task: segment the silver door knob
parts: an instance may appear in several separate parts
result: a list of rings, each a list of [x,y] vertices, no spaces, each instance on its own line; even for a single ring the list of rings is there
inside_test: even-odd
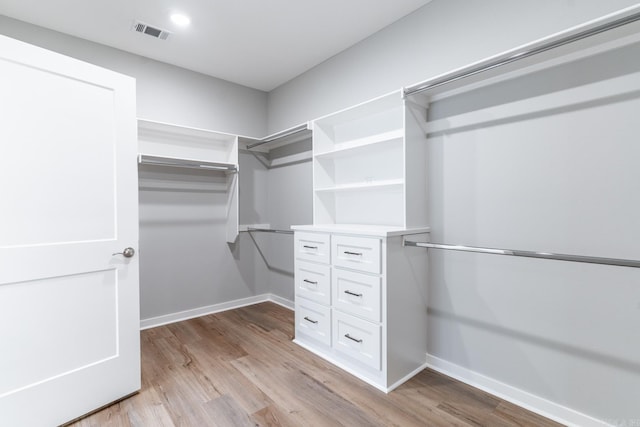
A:
[[[129,258],[133,257],[135,253],[135,251],[133,248],[129,247],[126,248],[122,251],[124,252],[116,253],[112,254],[115,255],[123,255],[124,257]]]

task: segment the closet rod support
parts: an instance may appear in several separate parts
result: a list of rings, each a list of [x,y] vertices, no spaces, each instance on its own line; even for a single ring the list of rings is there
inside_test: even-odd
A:
[[[596,264],[629,267],[640,268],[640,260],[636,260],[612,258],[599,257],[575,255],[541,252],[506,249],[487,248],[462,245],[455,245],[435,243],[417,242],[405,240],[402,246],[409,247],[417,247],[431,249],[449,250],[458,251],[511,256],[555,260]]]
[[[263,138],[256,142],[248,145],[245,147],[249,150],[254,148],[277,140],[300,133],[309,129],[308,123],[305,123],[286,130]]]

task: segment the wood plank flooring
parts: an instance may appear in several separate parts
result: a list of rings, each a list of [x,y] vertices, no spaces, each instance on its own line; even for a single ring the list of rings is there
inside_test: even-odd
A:
[[[142,331],[142,390],[137,394],[74,423],[74,427],[99,426],[399,426],[557,426],[557,424],[500,399],[428,369],[389,394],[384,394],[292,343],[293,333],[293,312],[272,303],[264,303]]]

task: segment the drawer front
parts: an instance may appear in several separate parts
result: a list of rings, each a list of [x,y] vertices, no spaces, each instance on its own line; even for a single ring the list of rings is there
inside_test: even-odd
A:
[[[295,232],[295,257],[298,259],[323,263],[328,264],[330,263],[330,235],[321,233]]]
[[[296,335],[300,333],[316,340],[328,346],[331,346],[331,315],[330,308],[308,301],[300,299],[296,299],[295,309]]]
[[[332,273],[332,294],[334,307],[351,314],[376,322],[381,322],[381,278],[378,276],[372,276],[338,269],[334,269]]]
[[[330,305],[331,299],[331,268],[327,265],[321,265],[297,260],[295,263],[295,272],[296,296],[300,296],[325,305]]]
[[[377,274],[381,273],[381,243],[380,239],[374,238],[343,236],[333,236],[332,241],[332,265]]]
[[[357,360],[365,365],[377,370],[381,370],[381,327],[377,325],[334,310],[333,317],[333,345],[334,349]]]

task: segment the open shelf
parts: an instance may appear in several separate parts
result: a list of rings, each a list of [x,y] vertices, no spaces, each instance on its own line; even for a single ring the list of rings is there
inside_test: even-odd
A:
[[[238,164],[238,136],[207,130],[138,119],[138,151],[147,155],[175,159],[186,159],[197,162]]]
[[[407,227],[424,227],[428,223],[426,204],[426,138],[422,127],[426,119],[426,107],[414,105],[403,101],[398,91],[321,118],[312,123],[313,139],[314,224],[333,224],[337,225],[364,224],[369,227],[379,226],[403,229]]]

